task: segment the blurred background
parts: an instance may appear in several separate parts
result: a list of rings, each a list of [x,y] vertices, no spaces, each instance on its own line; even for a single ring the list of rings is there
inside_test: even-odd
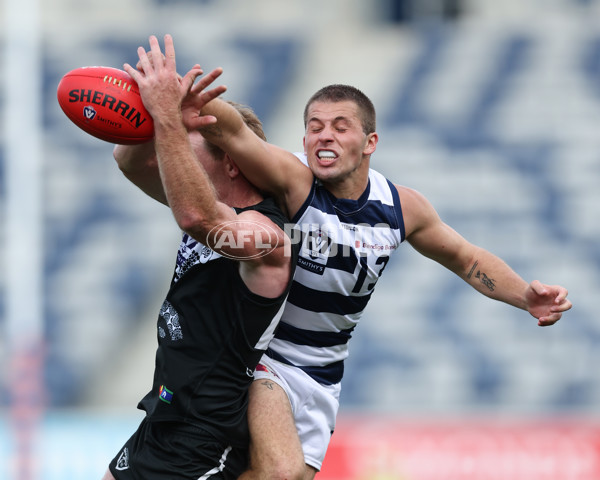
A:
[[[112,146],[87,135],[67,120],[56,102],[56,86],[65,72],[81,66],[135,64],[137,46],[147,46],[149,34],[173,34],[180,73],[199,62],[206,71],[222,65],[227,98],[251,105],[263,121],[269,140],[291,151],[302,151],[302,111],[309,96],[327,83],[347,83],[362,89],[377,106],[380,141],[371,165],[396,183],[416,188],[428,197],[444,220],[471,241],[504,258],[523,278],[567,286],[574,308],[552,328],[539,328],[528,314],[481,296],[440,266],[418,255],[407,243],[392,259],[350,344],[338,424],[320,479],[438,480],[459,479],[596,480],[600,479],[600,297],[600,2],[593,0],[308,0],[298,1],[244,0],[2,0],[0,46],[0,246],[0,477],[14,480],[100,478],[112,458],[143,417],[135,404],[151,387],[155,345],[155,320],[170,281],[180,234],[169,210],[146,197],[121,176],[112,158]]]

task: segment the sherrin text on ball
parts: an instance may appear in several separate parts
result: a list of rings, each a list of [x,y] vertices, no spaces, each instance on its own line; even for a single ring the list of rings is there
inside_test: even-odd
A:
[[[139,144],[153,139],[154,127],[152,118],[142,103],[137,84],[125,71],[111,67],[91,66],[77,68],[65,74],[59,83],[57,91],[58,102],[63,111],[72,122],[87,133],[107,142],[118,144]]]

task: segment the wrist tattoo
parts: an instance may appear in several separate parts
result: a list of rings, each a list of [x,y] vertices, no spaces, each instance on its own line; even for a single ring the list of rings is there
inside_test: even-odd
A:
[[[495,280],[489,277],[483,272],[477,270],[475,274],[475,278],[479,279],[484,286],[487,287],[490,291],[494,291],[495,287]],[[475,271],[479,261],[475,261],[472,267],[467,276],[468,279],[470,279]]]

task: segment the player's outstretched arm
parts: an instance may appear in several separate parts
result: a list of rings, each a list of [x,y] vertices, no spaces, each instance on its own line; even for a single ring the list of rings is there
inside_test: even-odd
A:
[[[154,140],[138,145],[114,145],[113,156],[123,174],[133,183],[149,196],[166,205],[167,200],[160,177],[156,153],[154,146]],[[193,99],[195,112],[204,105],[220,95],[227,89],[222,85],[209,90],[205,90],[221,73],[222,69],[216,69],[200,79],[194,87],[200,93],[188,96]],[[207,115],[195,119],[196,128],[216,122],[215,118]],[[151,52],[146,52],[149,65],[153,67],[154,61]],[[143,66],[139,61],[136,66],[136,70],[143,73]],[[164,63],[164,54],[157,57]],[[183,77],[177,74],[179,81],[183,81]]]
[[[571,308],[571,303],[567,298],[567,291],[564,287],[543,285],[538,280],[529,284],[501,259],[492,253],[469,242],[442,221],[428,200],[416,191],[403,187],[398,187],[403,207],[407,240],[416,250],[452,271],[481,293],[489,297],[525,310],[538,319],[538,325],[543,326],[552,325],[560,319],[563,313]]]
[[[292,267],[288,252],[289,240],[282,230],[261,213],[250,211],[238,214],[229,206],[217,198],[216,191],[204,167],[196,155],[197,150],[203,155],[209,155],[201,149],[203,140],[198,132],[188,132],[182,122],[181,103],[189,91],[196,77],[202,73],[199,67],[194,67],[180,81],[175,70],[175,54],[172,37],[165,35],[165,58],[151,65],[143,48],[137,50],[143,68],[141,72],[126,64],[124,68],[138,84],[143,101],[154,120],[155,132],[154,146],[161,180],[168,203],[180,228],[218,253],[238,259],[243,266],[240,270],[243,279],[253,292],[269,297],[276,297],[285,290]],[[154,59],[162,58],[157,38],[150,36],[150,45]],[[230,195],[229,189],[220,189]],[[227,162],[232,169],[236,166]],[[208,162],[209,168],[215,164]]]
[[[288,213],[291,217],[301,205],[308,194],[312,185],[313,176],[309,168],[300,162],[294,154],[268,142],[258,136],[248,126],[237,109],[229,103],[218,98],[210,102],[200,101],[203,106],[198,114],[198,109],[184,107],[184,122],[188,129],[197,128],[209,142],[218,146],[232,158],[248,180],[262,190],[268,192],[278,198],[287,207]],[[206,116],[217,120],[213,123],[199,125],[199,121]],[[192,90],[197,97],[204,94],[197,84]]]

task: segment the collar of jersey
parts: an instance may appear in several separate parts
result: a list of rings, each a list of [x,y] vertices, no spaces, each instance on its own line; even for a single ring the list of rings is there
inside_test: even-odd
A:
[[[336,210],[346,214],[350,214],[358,211],[366,204],[369,197],[370,191],[370,178],[369,178],[367,186],[363,192],[358,199],[354,200],[353,199],[339,198],[335,197],[332,193],[325,189],[326,193],[329,197],[333,205]]]

